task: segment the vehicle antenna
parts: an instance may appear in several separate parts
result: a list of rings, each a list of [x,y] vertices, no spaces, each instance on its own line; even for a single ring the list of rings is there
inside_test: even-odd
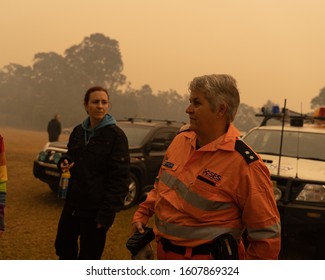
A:
[[[301,132],[299,129],[298,134],[297,145],[296,156],[297,160],[296,161],[296,173],[295,178],[298,178],[298,168],[300,155],[299,157],[300,138],[300,134]],[[301,117],[304,118],[302,108],[302,101],[301,104]]]
[[[284,105],[282,115],[283,113],[282,118],[282,128],[281,132],[280,147],[279,155],[278,170],[278,174],[277,174],[279,177],[280,173],[280,169],[282,153],[282,146],[283,142],[284,128],[285,121],[286,109],[286,98],[284,101]]]

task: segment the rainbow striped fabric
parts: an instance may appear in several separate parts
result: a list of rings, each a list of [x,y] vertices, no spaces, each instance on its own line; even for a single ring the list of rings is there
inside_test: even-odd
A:
[[[4,222],[4,210],[6,202],[6,192],[7,174],[7,170],[5,153],[3,137],[0,134],[0,231],[3,231],[5,227]]]

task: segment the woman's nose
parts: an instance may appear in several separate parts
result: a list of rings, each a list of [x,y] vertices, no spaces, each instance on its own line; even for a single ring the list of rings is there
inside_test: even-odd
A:
[[[188,114],[193,112],[192,105],[190,104],[187,108],[185,112],[188,113]]]

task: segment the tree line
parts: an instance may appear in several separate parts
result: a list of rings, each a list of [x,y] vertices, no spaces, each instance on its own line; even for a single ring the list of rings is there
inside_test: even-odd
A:
[[[63,56],[53,52],[45,53],[36,53],[31,66],[24,66],[12,63],[0,69],[0,125],[35,130],[45,130],[47,123],[56,113],[60,113],[62,121],[64,127],[73,127],[86,117],[83,107],[83,95],[88,88],[95,85],[100,85],[106,87],[110,94],[110,99],[113,105],[110,112],[116,119],[135,118],[144,118],[170,120],[185,122],[189,121],[184,111],[188,105],[188,95],[181,95],[175,90],[153,92],[152,88],[147,84],[138,89],[131,88],[131,84],[123,73],[123,63],[118,41],[99,33],[84,37],[83,41],[66,49]],[[255,117],[256,109],[241,103],[234,123],[240,130],[245,131],[257,125],[260,121]],[[312,104],[325,104],[325,87],[320,94],[312,100]]]

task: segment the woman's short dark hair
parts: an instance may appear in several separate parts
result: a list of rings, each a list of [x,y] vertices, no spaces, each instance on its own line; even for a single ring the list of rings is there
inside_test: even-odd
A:
[[[85,105],[88,104],[90,98],[90,94],[93,92],[98,91],[104,91],[107,95],[108,99],[109,97],[108,91],[104,88],[100,86],[95,86],[90,88],[86,91],[84,98],[84,103]]]

